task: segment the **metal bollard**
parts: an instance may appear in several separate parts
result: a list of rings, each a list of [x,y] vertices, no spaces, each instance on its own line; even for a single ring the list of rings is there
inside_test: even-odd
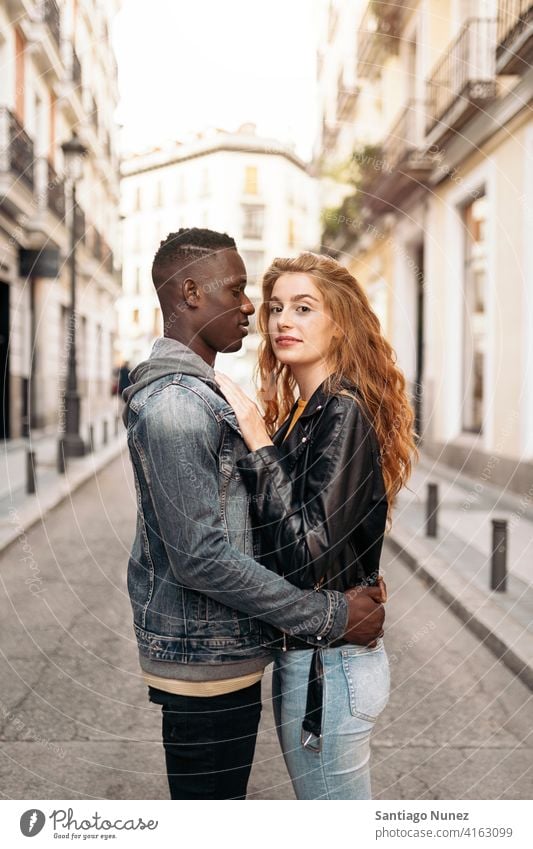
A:
[[[89,452],[93,452],[95,448],[94,439],[94,427],[91,423],[88,428],[89,434]]]
[[[28,450],[26,453],[26,494],[34,494],[36,491],[36,481],[35,472],[36,456],[35,452]]]
[[[438,500],[438,485],[434,483],[429,483],[427,491],[426,522],[426,535],[430,537],[437,537],[437,522]]]
[[[492,545],[491,568],[491,589],[500,592],[506,592],[507,562],[507,520],[492,519]]]
[[[57,449],[57,472],[61,475],[65,474],[65,459],[63,441],[62,439],[59,439]]]
[[[108,444],[108,423],[107,419],[103,419],[103,438],[102,442],[104,446]]]

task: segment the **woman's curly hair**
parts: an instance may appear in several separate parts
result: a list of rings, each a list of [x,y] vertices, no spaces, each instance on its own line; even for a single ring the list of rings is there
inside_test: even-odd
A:
[[[259,350],[257,373],[261,389],[259,394],[264,410],[264,421],[271,436],[288,416],[294,403],[296,383],[289,366],[279,362],[274,353],[268,331],[269,305],[274,284],[281,275],[288,273],[301,273],[309,275],[323,296],[325,307],[333,322],[343,333],[343,344],[333,338],[325,359],[331,364],[331,373],[325,386],[327,392],[342,392],[341,379],[346,378],[356,386],[365,406],[379,443],[382,470],[388,503],[388,526],[396,495],[407,482],[418,454],[415,443],[416,435],[413,428],[414,414],[406,392],[405,377],[397,365],[395,352],[382,334],[379,322],[362,287],[343,265],[332,258],[305,251],[295,258],[276,258],[265,272],[262,284],[263,301],[258,312],[258,328],[262,338]]]

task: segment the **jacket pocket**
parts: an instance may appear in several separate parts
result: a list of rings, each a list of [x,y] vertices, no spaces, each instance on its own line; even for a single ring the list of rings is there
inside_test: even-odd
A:
[[[387,705],[390,693],[390,676],[389,663],[382,639],[380,638],[375,648],[369,648],[365,646],[352,646],[342,649],[342,663],[349,693],[350,708],[352,715],[368,721],[374,722]]]

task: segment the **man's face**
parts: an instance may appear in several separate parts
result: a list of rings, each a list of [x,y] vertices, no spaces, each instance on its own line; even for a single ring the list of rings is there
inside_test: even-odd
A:
[[[245,293],[247,279],[245,265],[235,249],[228,249],[218,252],[203,263],[201,282],[197,281],[200,292],[200,308],[195,316],[198,336],[215,352],[233,352],[241,349],[243,339],[248,333],[246,328],[249,322],[249,316],[254,313],[255,308]]]

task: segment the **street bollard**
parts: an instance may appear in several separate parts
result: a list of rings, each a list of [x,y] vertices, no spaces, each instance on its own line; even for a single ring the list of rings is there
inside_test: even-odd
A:
[[[36,491],[36,482],[35,471],[36,457],[35,452],[28,450],[26,453],[26,494],[34,494]]]
[[[104,419],[103,422],[103,445],[107,445],[108,443],[108,423],[107,419]]]
[[[65,474],[65,460],[63,440],[59,438],[57,448],[57,472],[61,475]]]
[[[94,441],[94,427],[91,423],[88,428],[89,434],[89,452],[93,452],[95,448]]]
[[[502,592],[506,592],[507,562],[507,520],[492,519],[492,545],[491,568],[491,590]]]
[[[426,535],[430,537],[437,537],[437,522],[438,500],[438,485],[434,483],[429,483],[427,491],[426,522]]]

